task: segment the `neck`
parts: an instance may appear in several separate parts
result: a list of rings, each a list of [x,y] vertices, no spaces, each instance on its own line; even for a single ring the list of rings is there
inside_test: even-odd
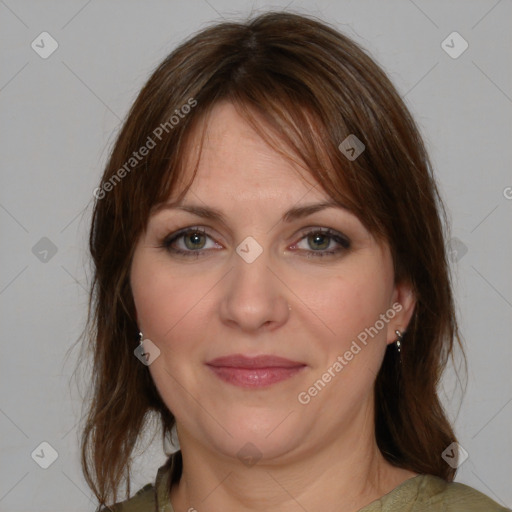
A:
[[[183,460],[183,473],[179,483],[171,490],[171,499],[175,512],[183,512],[195,509],[199,512],[211,512],[220,510],[243,512],[263,511],[270,512],[295,512],[300,509],[307,510],[321,510],[325,512],[355,512],[389,492],[404,481],[416,475],[410,471],[394,467],[384,459],[375,442],[372,424],[349,435],[313,448],[307,453],[303,452],[291,462],[260,461],[254,466],[246,467],[236,458],[222,456],[194,442],[185,434],[180,437]]]

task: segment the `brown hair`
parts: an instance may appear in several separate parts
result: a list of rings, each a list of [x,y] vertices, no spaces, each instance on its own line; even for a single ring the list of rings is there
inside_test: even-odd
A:
[[[457,340],[461,347],[453,301],[443,227],[446,215],[420,133],[399,95],[383,71],[356,43],[321,21],[292,13],[270,12],[243,23],[225,22],[206,28],[173,51],[154,72],[133,105],[114,146],[96,195],[90,235],[90,251],[95,265],[87,330],[93,355],[92,396],[82,436],[82,462],[85,478],[102,505],[113,495],[114,502],[123,477],[127,482],[127,498],[130,491],[130,466],[133,449],[152,412],[161,420],[163,439],[168,439],[175,419],[161,399],[148,370],[134,356],[138,332],[129,278],[133,250],[155,205],[166,200],[181,179],[189,140],[217,102],[227,99],[277,148],[287,145],[331,198],[348,206],[375,237],[389,245],[393,257],[396,281],[411,282],[418,301],[402,345],[400,365],[393,346],[389,345],[375,384],[375,428],[377,443],[385,458],[395,466],[452,480],[456,471],[441,458],[442,451],[456,439],[436,392],[439,379]],[[352,161],[337,146],[352,133],[366,145],[363,153]],[[143,147],[153,146],[143,155],[132,156]]]

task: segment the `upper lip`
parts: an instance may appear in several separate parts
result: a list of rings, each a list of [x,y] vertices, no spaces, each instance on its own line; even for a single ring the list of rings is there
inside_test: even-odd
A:
[[[303,363],[272,355],[263,355],[250,357],[239,354],[229,355],[230,356],[219,357],[207,362],[206,364],[211,366],[220,367],[245,368],[267,368],[271,367],[282,368],[292,368],[306,365]]]

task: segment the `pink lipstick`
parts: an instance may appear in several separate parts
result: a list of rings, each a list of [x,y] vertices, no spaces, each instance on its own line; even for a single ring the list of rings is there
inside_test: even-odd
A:
[[[267,355],[252,357],[244,356],[240,354],[235,354],[230,356],[220,357],[206,363],[207,366],[222,380],[226,382],[237,386],[249,388],[259,388],[266,387],[290,378],[305,367],[306,364],[275,356]]]

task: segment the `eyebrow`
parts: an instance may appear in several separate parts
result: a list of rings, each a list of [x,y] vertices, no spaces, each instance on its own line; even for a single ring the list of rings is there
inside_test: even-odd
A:
[[[196,205],[185,205],[178,203],[162,203],[155,208],[155,213],[164,210],[172,210],[176,209],[188,212],[197,216],[224,224],[226,224],[226,219],[220,210],[214,208]],[[333,201],[323,201],[325,202],[313,203],[291,208],[284,213],[281,220],[288,223],[298,219],[306,217],[324,209],[331,208],[343,209],[349,212],[351,211],[346,205]]]

